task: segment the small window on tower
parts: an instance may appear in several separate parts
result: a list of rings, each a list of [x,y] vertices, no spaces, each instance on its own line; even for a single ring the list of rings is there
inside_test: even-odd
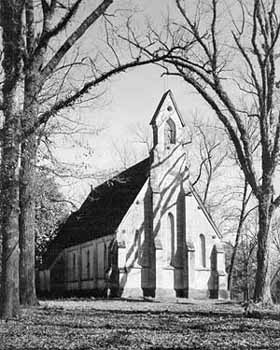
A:
[[[176,142],[176,129],[175,124],[172,119],[168,119],[165,125],[165,146],[167,147],[171,144],[175,144]]]

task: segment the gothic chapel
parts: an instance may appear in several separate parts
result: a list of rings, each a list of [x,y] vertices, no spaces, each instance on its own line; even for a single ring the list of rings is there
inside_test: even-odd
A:
[[[163,96],[150,123],[153,131],[153,146],[149,157],[131,167],[92,190],[80,209],[70,215],[59,231],[44,257],[43,265],[39,274],[39,288],[41,293],[49,293],[57,295],[84,294],[97,296],[106,295],[128,297],[171,297],[204,298],[227,298],[227,293],[224,252],[219,232],[195,190],[189,182],[184,149],[185,126],[171,91],[167,91]]]

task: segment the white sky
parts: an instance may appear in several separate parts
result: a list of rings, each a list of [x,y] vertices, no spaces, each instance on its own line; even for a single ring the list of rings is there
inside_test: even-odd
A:
[[[161,97],[166,90],[171,89],[175,97],[178,107],[186,121],[192,119],[195,112],[209,114],[213,113],[208,110],[204,101],[194,92],[179,80],[162,78],[159,69],[154,66],[146,66],[118,76],[110,86],[105,97],[107,101],[104,105],[90,110],[90,108],[85,109],[81,108],[77,110],[87,121],[96,124],[101,123],[106,128],[97,136],[87,136],[85,142],[89,144],[93,147],[94,151],[90,159],[86,159],[91,165],[93,172],[118,168],[122,166],[120,158],[117,153],[116,146],[120,151],[123,149],[135,150],[135,157],[131,161],[140,161],[143,156],[146,148],[135,142],[136,138],[134,131],[138,124],[144,126],[148,126]],[[78,196],[80,200],[86,196],[91,182],[95,185],[94,181],[90,180],[88,181],[74,181],[78,186],[65,187],[66,193],[72,192],[73,188],[79,192]],[[58,153],[59,157],[63,159],[68,158],[74,161],[80,161],[82,156],[80,151],[75,153],[71,148],[61,148]]]
[[[74,113],[81,115],[83,120],[93,125],[100,125],[105,127],[104,131],[97,137],[93,135],[83,137],[84,143],[90,145],[94,151],[90,156],[79,148],[67,147],[61,147],[56,150],[60,159],[76,163],[83,161],[86,163],[90,173],[98,173],[118,168],[122,165],[116,150],[116,145],[120,149],[134,149],[136,153],[134,162],[141,160],[144,155],[144,149],[135,143],[135,135],[133,131],[137,124],[148,125],[163,93],[168,89],[172,90],[179,109],[188,125],[188,120],[192,120],[195,112],[207,119],[214,114],[199,95],[190,87],[178,79],[169,77],[162,77],[160,68],[152,65],[134,69],[118,75],[111,80],[105,95],[98,104],[91,108],[81,108],[77,107]],[[158,24],[168,9],[173,16],[175,12],[175,0],[140,0],[118,0],[115,4],[125,7],[126,2],[130,7],[136,5],[150,18],[154,25]],[[84,200],[88,193],[91,184],[96,185],[94,179],[80,181],[76,180],[70,182],[72,186],[63,186],[62,190],[67,196],[74,197],[80,202]],[[86,49],[91,47],[98,38],[89,33],[85,39]],[[188,5],[195,4],[197,0],[189,0]],[[230,4],[232,0],[222,0]]]
[[[98,137],[94,136],[83,137],[85,144],[89,144],[94,150],[93,154],[85,160],[93,172],[119,168],[121,166],[119,157],[116,151],[116,145],[121,148],[132,148],[136,150],[135,161],[142,160],[145,150],[135,143],[135,135],[133,130],[137,124],[148,125],[163,93],[170,88],[175,97],[179,109],[185,119],[191,118],[196,111],[208,114],[208,109],[205,102],[188,86],[178,79],[168,77],[161,77],[161,69],[153,65],[134,69],[118,75],[111,80],[105,95],[97,107],[87,108],[78,108],[73,112],[81,115],[83,120],[93,125],[101,125],[106,128]],[[175,6],[174,0],[141,0],[141,7],[148,16],[155,21],[159,21],[169,7],[170,13],[174,12]],[[79,201],[83,200],[88,193],[91,184],[96,185],[94,180],[75,181],[70,180],[71,186],[63,186],[62,190],[67,195],[76,197]],[[57,154],[60,159],[72,162],[80,162],[83,157],[83,152],[77,148],[75,152],[72,147],[64,147],[57,148]],[[86,44],[93,42],[93,37],[89,34],[86,40]],[[138,0],[128,1],[131,7],[136,3],[140,9]],[[125,4],[124,0],[118,0],[117,4]]]

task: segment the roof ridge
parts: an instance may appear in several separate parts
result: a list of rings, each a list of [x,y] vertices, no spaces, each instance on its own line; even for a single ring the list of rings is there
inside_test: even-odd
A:
[[[105,185],[109,182],[114,180],[121,176],[123,176],[130,172],[132,169],[138,167],[136,166],[140,166],[141,163],[145,163],[146,161],[150,159],[150,156],[147,157],[141,161],[138,162],[127,168],[110,178],[106,180],[100,184],[95,187],[92,188],[90,193],[92,192],[101,186]]]
[[[191,191],[192,195],[193,194],[199,205],[203,211],[208,221],[209,222],[219,238],[221,239],[222,237],[222,235],[215,223],[211,215],[208,211],[199,194],[191,183],[189,183]]]

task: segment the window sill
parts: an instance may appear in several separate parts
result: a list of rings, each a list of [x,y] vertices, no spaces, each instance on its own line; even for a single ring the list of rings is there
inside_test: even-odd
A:
[[[211,271],[211,269],[206,267],[200,267],[195,269],[198,271]]]
[[[168,270],[174,270],[175,268],[175,267],[171,265],[167,265],[163,267],[163,269]]]

